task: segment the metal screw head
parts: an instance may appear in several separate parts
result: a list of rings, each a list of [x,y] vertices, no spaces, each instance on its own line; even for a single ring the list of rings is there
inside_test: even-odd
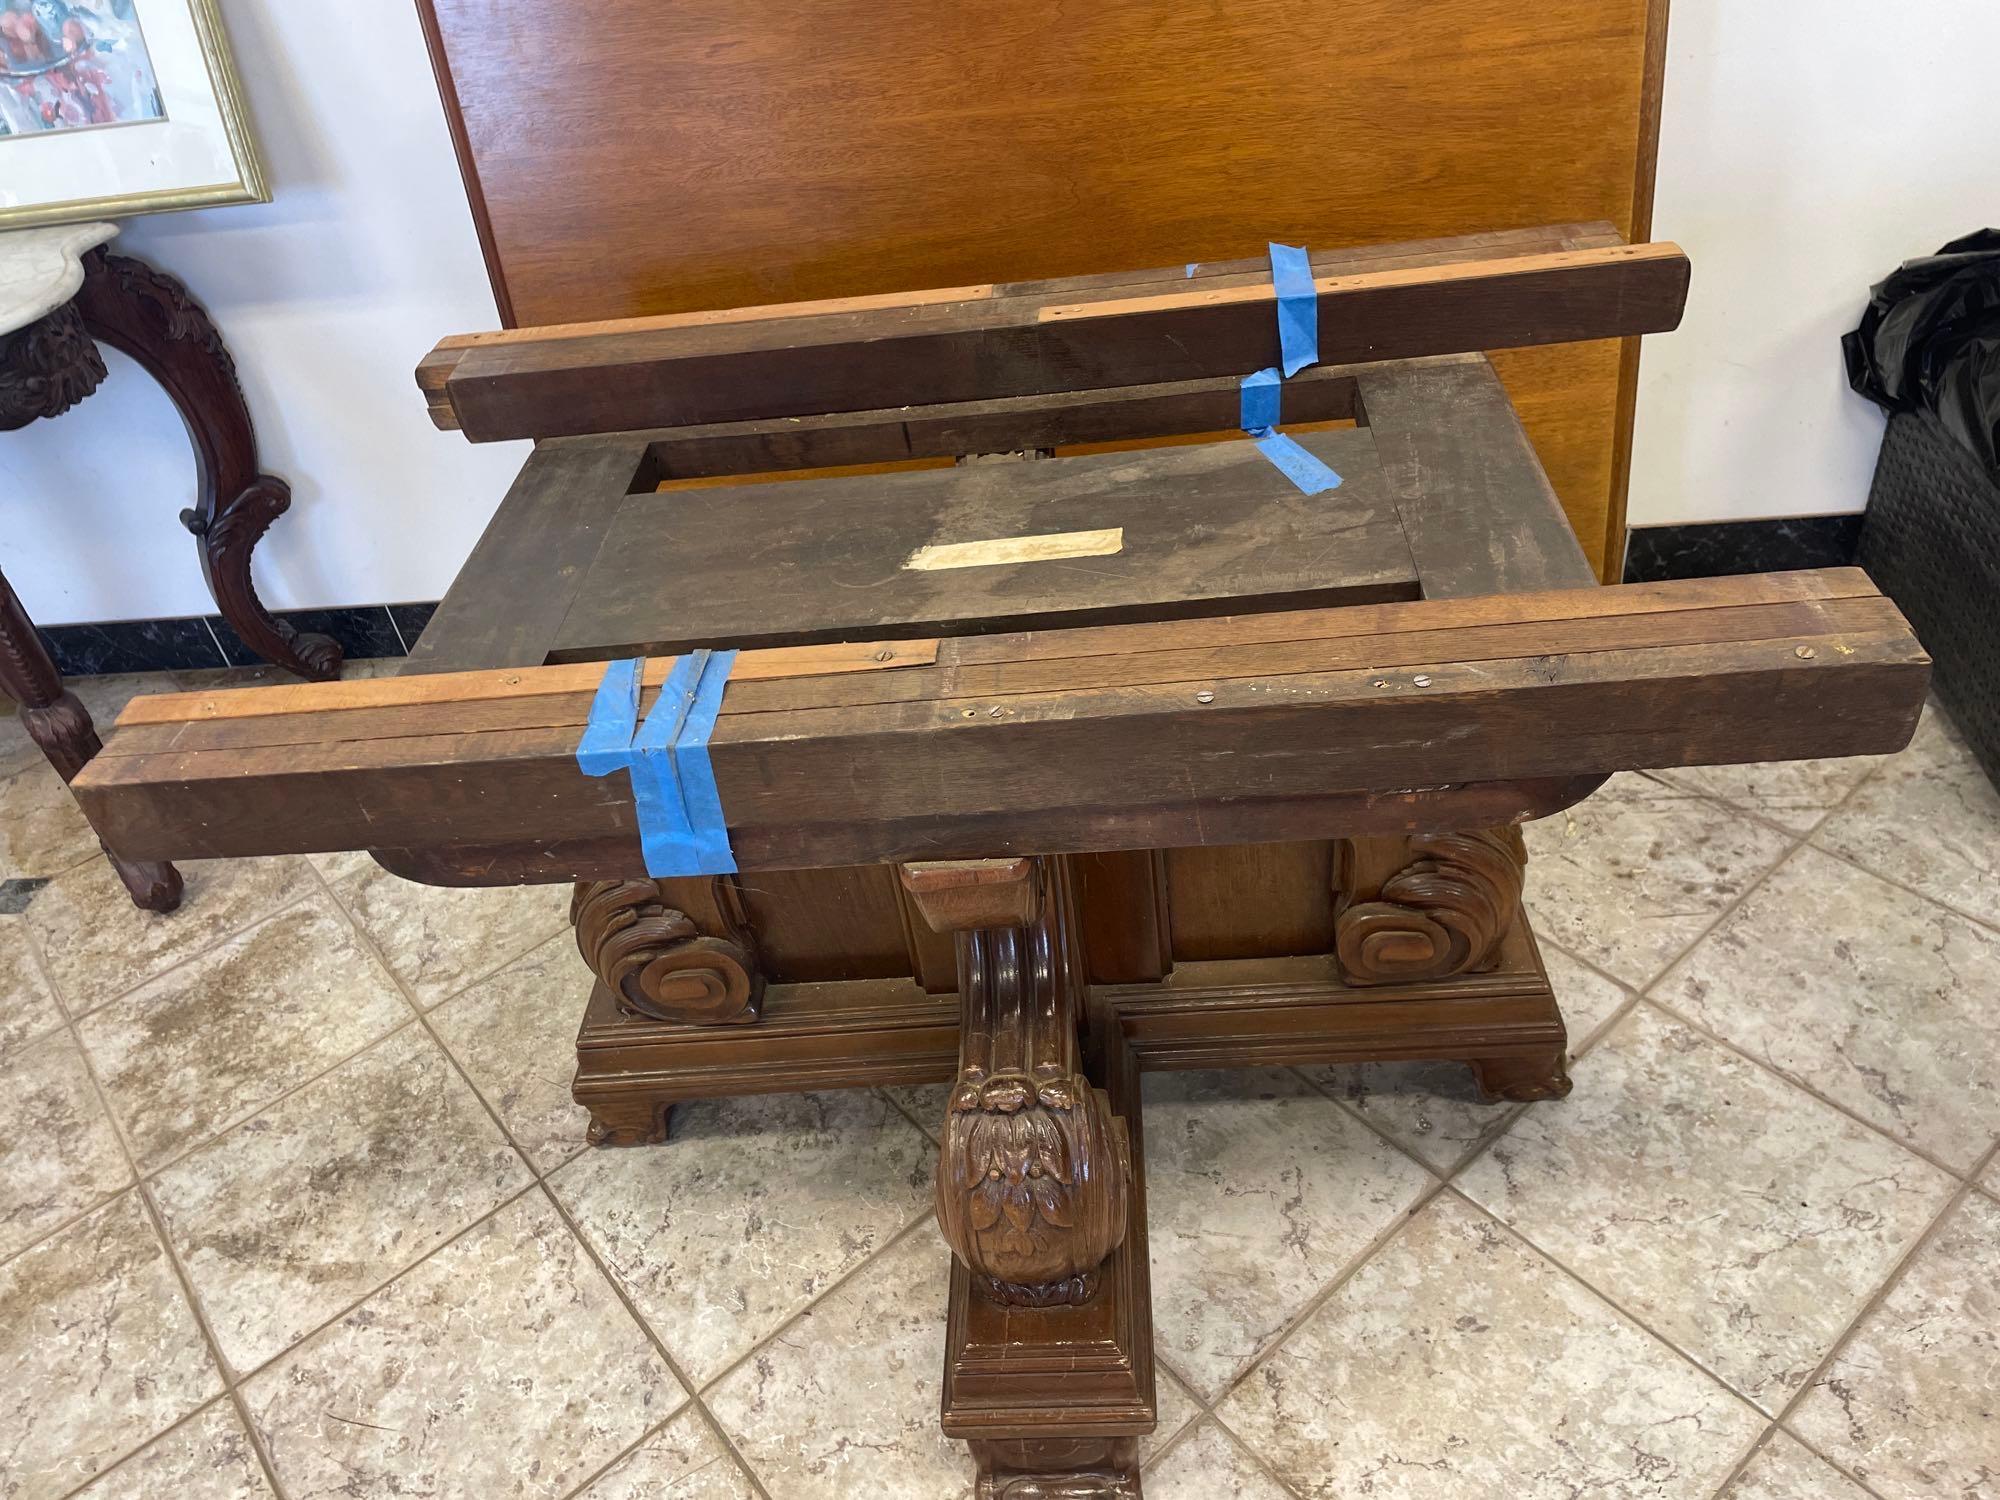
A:
[[[1195,694],[1197,703],[1207,704],[1214,701],[1214,695],[1213,691],[1203,690]]]
[[[895,654],[892,648],[884,648],[874,654],[874,659],[879,662],[886,662],[894,659]]]
[[[1413,681],[1416,686],[1422,687],[1430,685],[1431,680],[1429,676],[1420,674],[1414,677]]]
[[[1794,655],[1802,659],[1813,659],[1816,655],[1815,649],[1810,646],[1802,645],[1795,648]]]

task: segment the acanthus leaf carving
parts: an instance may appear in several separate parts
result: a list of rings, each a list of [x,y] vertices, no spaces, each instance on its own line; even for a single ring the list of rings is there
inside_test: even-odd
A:
[[[59,415],[92,393],[107,375],[104,359],[74,302],[63,305],[31,324],[0,337],[0,431],[14,431],[35,420]]]

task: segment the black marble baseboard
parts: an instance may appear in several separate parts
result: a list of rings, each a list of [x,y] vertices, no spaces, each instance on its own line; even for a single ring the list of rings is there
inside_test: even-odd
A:
[[[1863,516],[1859,514],[1631,528],[1623,576],[1628,583],[1851,565],[1856,561]]]
[[[219,615],[42,627],[40,633],[57,667],[66,677],[254,665],[260,660]],[[277,615],[299,630],[331,635],[351,659],[405,656],[436,607],[434,602],[279,611]]]

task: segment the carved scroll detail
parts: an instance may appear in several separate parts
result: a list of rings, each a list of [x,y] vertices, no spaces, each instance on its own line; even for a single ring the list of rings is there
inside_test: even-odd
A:
[[[629,1014],[643,1018],[689,1024],[751,1023],[758,1019],[764,984],[746,929],[732,920],[727,935],[704,934],[691,917],[664,902],[659,883],[652,880],[579,882],[572,900],[571,919],[582,958]],[[727,915],[735,912],[734,890],[718,889],[715,906]]]
[[[1105,1097],[1081,1073],[1077,1033],[1084,981],[1074,936],[1068,873],[1052,860],[1041,873],[1021,860],[1023,883],[1045,878],[1046,900],[1024,885],[1010,913],[1006,891],[973,889],[967,869],[949,873],[947,881],[923,885],[923,867],[906,867],[905,883],[934,927],[957,930],[961,1007],[960,1069],[947,1108],[936,1204],[941,1230],[984,1294],[1004,1305],[1034,1307],[1082,1303],[1095,1293],[1099,1268],[1125,1235],[1130,1167],[1128,1139]],[[1019,925],[969,925],[1006,914]]]
[[[1336,949],[1349,982],[1362,985],[1435,979],[1490,967],[1500,941],[1519,911],[1525,854],[1517,829],[1424,835],[1400,839],[1347,839],[1336,846]]]

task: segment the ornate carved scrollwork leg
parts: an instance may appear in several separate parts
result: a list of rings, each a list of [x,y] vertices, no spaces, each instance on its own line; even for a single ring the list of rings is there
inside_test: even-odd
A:
[[[222,615],[252,651],[310,680],[337,678],[343,651],[329,636],[302,633],[268,613],[256,595],[249,570],[253,546],[291,501],[285,480],[259,472],[255,433],[230,354],[212,320],[178,280],[138,260],[97,249],[85,256],[85,283],[74,304],[91,334],[130,356],[158,380],[177,407],[187,427],[197,457],[197,502],[180,516],[199,543],[205,578]]]
[[[668,904],[664,882],[648,879],[578,883],[572,900],[571,918],[581,956],[629,1015],[661,1021],[701,1025],[754,1023],[758,1018],[764,987],[738,894],[730,877],[712,877],[708,905],[719,918],[706,933],[688,913]]]
[[[1516,828],[1489,831],[1343,840],[1337,845],[1335,879],[1337,953],[1349,983],[1362,985],[1431,980],[1490,968],[1500,943],[1519,910],[1526,852]]]
[[[72,780],[102,747],[89,714],[74,694],[68,692],[12,588],[0,574],[0,687],[21,705],[20,713],[28,733],[66,782]],[[161,912],[173,911],[182,901],[182,878],[170,863],[124,861],[107,848],[105,852],[138,907]]]
[[[1060,861],[1018,859],[910,864],[901,871],[905,887],[933,929],[956,933],[962,1018],[960,1068],[947,1108],[937,1192],[938,1217],[945,1238],[986,1296],[1006,1306],[1077,1305],[1094,1295],[1099,1268],[1125,1234],[1131,1164],[1124,1125],[1083,1075],[1079,1043],[1083,982],[1068,873]]]

